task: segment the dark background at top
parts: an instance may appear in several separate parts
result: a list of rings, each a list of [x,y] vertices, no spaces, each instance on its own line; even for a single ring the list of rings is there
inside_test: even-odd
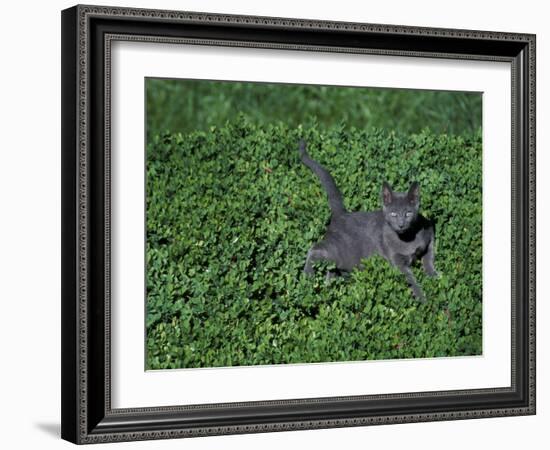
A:
[[[263,83],[159,79],[146,79],[147,128],[149,137],[162,132],[187,133],[196,130],[207,130],[213,126],[220,127],[240,114],[244,114],[255,123],[263,125],[285,122],[290,128],[302,124],[306,126],[316,122],[322,126],[332,126],[339,123],[360,129],[381,128],[407,134],[416,133],[427,127],[435,133],[460,134],[475,132],[481,127],[482,114],[481,109],[482,95],[478,93],[400,89],[344,87]]]

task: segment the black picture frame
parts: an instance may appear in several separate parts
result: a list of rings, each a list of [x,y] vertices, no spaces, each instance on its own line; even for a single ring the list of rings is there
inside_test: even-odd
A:
[[[535,414],[535,35],[524,34],[243,16],[78,5],[62,11],[62,438],[78,444],[243,433],[475,418]],[[306,399],[295,399],[244,403],[127,409],[111,409],[110,394],[110,208],[109,85],[110,43],[116,39],[158,42],[177,42],[182,39],[217,45],[288,49],[510,62],[512,67],[512,193],[512,361],[511,386],[503,388]]]

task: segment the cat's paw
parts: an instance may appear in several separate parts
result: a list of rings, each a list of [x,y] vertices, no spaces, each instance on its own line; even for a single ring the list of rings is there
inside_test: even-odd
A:
[[[417,289],[413,289],[413,295],[415,300],[420,303],[426,303],[426,299],[424,294],[420,288],[415,288]]]
[[[440,276],[440,275],[436,270],[432,268],[433,269],[426,270],[426,272],[427,276],[435,278],[439,278]]]

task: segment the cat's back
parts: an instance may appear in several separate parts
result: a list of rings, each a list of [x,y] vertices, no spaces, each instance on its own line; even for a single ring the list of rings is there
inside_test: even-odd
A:
[[[365,212],[349,212],[334,218],[330,224],[335,223],[336,226],[343,226],[347,228],[357,228],[364,230],[367,228],[381,228],[384,222],[383,212],[380,209],[375,211]]]
[[[356,246],[370,241],[379,242],[381,238],[384,221],[384,217],[381,210],[368,212],[349,212],[332,218],[331,222],[328,228],[328,235],[331,236],[343,238],[350,244]]]

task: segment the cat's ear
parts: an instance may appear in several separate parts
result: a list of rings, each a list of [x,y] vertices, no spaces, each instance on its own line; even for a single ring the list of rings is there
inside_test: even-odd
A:
[[[386,206],[390,204],[393,200],[393,194],[391,186],[386,182],[383,182],[382,189],[382,199],[384,206]]]
[[[411,185],[407,194],[407,197],[410,203],[413,204],[417,205],[419,204],[420,196],[420,190],[419,183],[414,181]]]

